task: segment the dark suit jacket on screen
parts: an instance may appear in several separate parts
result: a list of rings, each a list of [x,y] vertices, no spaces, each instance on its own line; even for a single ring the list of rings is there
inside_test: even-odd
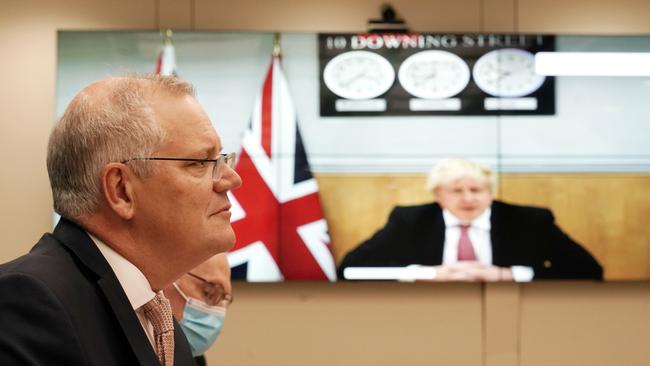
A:
[[[63,218],[51,234],[45,234],[28,254],[13,261],[0,266],[0,365],[63,365],[67,366],[86,365],[141,365],[160,366],[159,361],[125,293],[111,268],[89,236],[79,226]],[[175,366],[191,366],[193,362],[189,346],[179,325],[175,321]]]
[[[552,213],[548,209],[513,205],[494,200],[491,209],[491,236],[493,264],[504,267],[516,265],[533,267],[535,279],[602,279],[602,268],[590,253],[564,233],[555,223]],[[339,268],[339,277],[342,278],[343,269],[347,267],[404,266],[413,264],[430,265],[442,265],[445,234],[446,230],[441,207],[436,203],[422,205],[394,208],[385,226],[368,239],[346,255]]]

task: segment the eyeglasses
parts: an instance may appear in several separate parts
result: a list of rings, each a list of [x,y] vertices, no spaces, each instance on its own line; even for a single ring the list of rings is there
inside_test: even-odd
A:
[[[226,165],[231,168],[234,168],[236,157],[236,153],[232,152],[233,153],[219,154],[216,159],[202,159],[182,158],[160,157],[138,157],[127,159],[120,162],[124,164],[130,161],[139,160],[147,160],[170,161],[178,161],[195,162],[203,166],[209,163],[213,163],[212,172],[212,180],[216,182],[222,178],[223,172]]]
[[[226,292],[224,288],[221,284],[212,282],[205,279],[188,271],[187,275],[195,280],[201,281],[199,285],[205,297],[203,300],[209,305],[214,306],[221,306],[228,307],[234,300],[232,294]]]

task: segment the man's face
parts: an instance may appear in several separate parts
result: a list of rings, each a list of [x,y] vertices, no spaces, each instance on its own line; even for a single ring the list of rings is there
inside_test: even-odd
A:
[[[226,194],[228,190],[241,186],[241,180],[235,171],[224,165],[222,177],[217,183],[212,180],[212,164],[178,161],[150,161],[149,164],[156,164],[153,174],[138,181],[134,187],[136,202],[136,211],[133,224],[139,226],[138,232],[145,236],[144,241],[154,245],[157,251],[167,251],[170,259],[169,264],[183,265],[187,263],[194,265],[217,253],[227,251],[235,244],[235,236],[230,223],[230,203]],[[153,99],[153,106],[155,117],[166,131],[166,141],[154,156],[159,157],[205,159],[215,159],[221,150],[221,142],[208,117],[196,100],[190,96],[174,96],[159,92]]]
[[[436,199],[442,208],[448,209],[450,212],[461,220],[469,222],[481,215],[492,203],[493,197],[490,191],[487,183],[473,177],[465,176],[441,185],[435,190]]]

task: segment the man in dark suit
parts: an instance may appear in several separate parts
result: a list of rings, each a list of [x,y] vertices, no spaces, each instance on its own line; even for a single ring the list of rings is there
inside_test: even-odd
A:
[[[424,205],[394,208],[386,225],[370,238],[348,253],[339,266],[339,276],[345,277],[345,269],[349,267],[401,267],[413,265],[433,266],[430,279],[445,281],[528,281],[532,279],[602,279],[602,268],[590,253],[564,233],[555,223],[552,213],[548,209],[513,205],[493,200],[496,182],[495,174],[485,166],[465,160],[442,160],[432,171],[428,178],[428,189],[433,191],[437,202]]]
[[[45,234],[28,254],[0,266],[0,365],[193,365],[189,346],[177,322],[172,319],[170,303],[161,291],[175,280],[212,256],[229,249],[236,241],[231,227],[227,191],[238,187],[242,182],[232,168],[233,155],[220,155],[221,143],[208,117],[194,97],[192,85],[172,77],[152,76],[133,76],[99,81],[85,88],[73,99],[54,129],[49,140],[47,162],[55,210],[63,216],[52,234]]]

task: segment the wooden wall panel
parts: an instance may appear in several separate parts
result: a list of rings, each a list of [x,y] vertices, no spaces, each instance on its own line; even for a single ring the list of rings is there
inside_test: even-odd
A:
[[[250,30],[259,31],[310,31],[333,32],[365,32],[367,20],[380,18],[381,5],[386,2],[379,0],[357,1],[336,0],[328,1],[305,1],[299,2],[288,0],[260,1],[256,0],[243,0],[236,2],[228,2],[205,0],[196,0],[195,13],[196,29]],[[421,0],[395,0],[390,2],[400,17],[406,20],[410,30],[416,31],[457,32],[479,32],[479,0],[460,0],[451,2],[440,0],[431,1]]]
[[[617,174],[514,174],[504,176],[501,181],[501,194],[505,200],[517,203],[536,205],[552,208],[561,227],[575,239],[589,249],[605,268],[605,277],[610,280],[634,280],[650,278],[650,226],[647,219],[650,215],[650,175]]]
[[[520,285],[513,283],[490,283],[484,285],[483,305],[484,313],[484,336],[485,358],[484,366],[518,366],[519,356],[519,335],[520,330],[519,326],[520,322],[519,314],[520,302]]]
[[[533,283],[522,286],[521,293],[521,307],[520,366],[573,365],[607,366],[618,365],[650,365],[650,326],[650,294],[647,283],[548,283]]]
[[[481,7],[482,18],[481,25],[481,32],[508,33],[513,33],[517,31],[517,23],[516,10],[517,0],[481,0]]]
[[[478,366],[482,364],[482,333],[481,284],[393,283],[388,282],[342,283],[307,283],[293,282],[280,284],[235,283],[235,301],[229,311],[224,332],[215,346],[208,353],[208,365],[285,366],[322,365],[327,366],[360,365],[384,366],[405,365],[461,365]]]
[[[156,0],[157,6],[156,5],[157,17],[156,28],[162,28],[160,29],[170,28],[174,30],[189,30],[193,29],[194,24],[192,15],[194,3],[194,0]]]
[[[631,34],[650,33],[650,2],[643,0],[575,0],[571,1],[557,0],[516,0],[518,4],[518,31],[524,33],[547,33],[596,34]]]

